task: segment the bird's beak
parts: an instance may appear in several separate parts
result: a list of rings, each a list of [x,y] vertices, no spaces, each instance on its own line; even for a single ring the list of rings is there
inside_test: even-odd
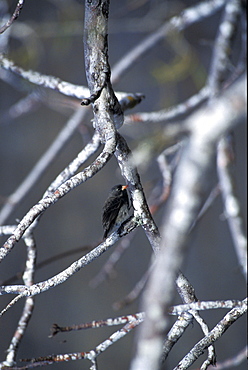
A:
[[[122,186],[122,191],[128,188],[128,185],[124,185],[126,186]]]

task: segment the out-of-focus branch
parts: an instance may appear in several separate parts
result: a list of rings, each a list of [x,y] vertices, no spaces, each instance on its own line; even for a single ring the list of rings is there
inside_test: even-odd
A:
[[[52,144],[36,164],[32,170],[28,175],[13,193],[7,198],[6,203],[3,207],[0,212],[0,224],[3,224],[12,212],[17,204],[22,200],[29,191],[36,183],[41,176],[54,159],[59,153],[62,149],[66,143],[71,137],[81,122],[86,113],[83,109],[78,109],[72,116],[68,121],[64,128],[62,129],[57,137]]]
[[[171,170],[172,171],[171,165],[167,164],[166,155],[173,153],[182,145],[176,145],[176,146],[166,149],[157,159],[158,164],[163,178],[163,182],[162,186],[163,190],[161,196],[160,194],[159,199],[153,199],[152,194],[148,200],[148,202],[150,211],[153,217],[159,208],[162,203],[167,199],[170,192],[170,189],[172,178]],[[121,240],[121,241],[112,253],[107,261],[102,267],[100,271],[93,279],[90,283],[91,287],[95,287],[101,283],[107,276],[109,277],[114,274],[114,266],[118,261],[121,257],[125,250],[130,246],[135,234],[136,233],[131,233],[126,238]],[[118,302],[114,304],[115,309],[119,309],[126,304],[130,304],[133,300],[137,298],[144,286],[147,280],[148,276],[148,271],[145,274],[132,290],[125,298]],[[137,158],[135,158],[135,162],[137,162]]]
[[[116,148],[116,130],[115,125],[118,129],[123,122],[123,116],[120,105],[114,94],[110,80],[110,69],[108,61],[107,25],[108,17],[108,1],[98,2],[86,2],[85,19],[85,36],[86,72],[91,96],[89,101],[93,103],[94,121],[95,128],[104,144],[103,151],[94,162],[83,171],[69,179],[58,188],[52,194],[41,199],[24,217],[17,227],[14,233],[6,242],[0,250],[0,261],[6,256],[28,228],[47,208],[74,188],[98,172],[107,162],[112,156]],[[82,115],[79,111],[78,115]]]
[[[50,194],[56,190],[59,186],[73,176],[74,176],[77,171],[90,157],[93,154],[97,151],[100,146],[100,140],[99,136],[96,132],[90,141],[70,164],[64,169],[50,185],[44,195],[44,197]]]
[[[41,94],[41,91],[37,91],[37,89],[36,89],[15,103],[2,114],[1,119],[1,124],[4,125],[8,124],[13,120],[36,110],[41,106],[45,99],[44,98],[44,94]]]
[[[60,284],[64,282],[81,269],[89,264],[99,257],[118,241],[120,237],[125,235],[137,227],[138,225],[134,217],[131,217],[125,225],[118,230],[114,232],[102,243],[85,255],[78,260],[73,263],[63,271],[49,279],[30,286],[22,285],[18,285],[0,286],[0,295],[9,294],[17,294],[17,296],[1,311],[0,315],[2,315],[8,310],[19,300],[24,297],[28,297],[36,295],[55,287]],[[7,226],[8,227],[3,226],[0,230],[1,231],[6,234],[7,232],[12,234],[12,238],[15,232],[15,228]],[[32,228],[30,227],[29,231],[25,233],[29,233]]]
[[[122,115],[121,108],[117,99],[114,94],[110,81],[110,72],[108,63],[107,46],[107,21],[108,9],[107,11],[108,2],[94,4],[90,2],[86,8],[86,20],[85,24],[87,29],[85,42],[86,46],[86,68],[89,68],[87,75],[91,94],[89,100],[93,103],[94,118],[94,122],[97,133],[105,144],[103,151],[94,162],[83,171],[64,182],[55,189],[53,183],[52,187],[36,206],[31,209],[19,224],[13,234],[7,241],[1,250],[1,257],[3,258],[31,225],[50,205],[54,203],[72,189],[99,171],[102,167],[111,157],[116,147],[116,131],[115,126],[119,127],[122,122]],[[1,293],[14,293],[24,296],[28,296],[36,294],[55,286],[63,282],[74,273],[100,255],[114,243],[120,234],[115,233],[107,239],[108,243],[105,242],[78,261],[73,264],[64,271],[50,279],[44,282],[33,285],[29,289],[25,286],[19,286],[5,287]],[[157,234],[157,229],[149,213],[137,172],[133,166],[129,165],[126,169],[122,167],[124,176],[128,182],[131,182],[133,187],[140,187],[136,191],[134,199],[138,198],[140,213],[138,210],[138,216],[142,219],[142,224],[154,245],[154,229]],[[123,138],[119,134],[118,139],[118,144],[117,157],[122,166],[128,163],[130,152]],[[69,175],[63,173],[57,182],[60,183]],[[96,45],[100,48],[98,55],[95,49]],[[97,73],[101,75],[100,80],[96,79]],[[100,35],[95,31],[99,29]],[[80,163],[76,160],[76,166]],[[95,10],[99,5],[99,10]],[[84,100],[84,104],[89,103]]]
[[[3,224],[18,204],[35,184],[46,169],[56,157],[78,127],[82,120],[86,115],[87,111],[79,108],[71,117],[52,144],[40,159],[28,175],[13,193],[7,197],[6,201],[0,212],[0,224]],[[55,181],[52,186],[57,186],[61,185],[61,180],[66,181],[70,176],[74,175],[76,170],[85,162],[87,153],[89,156],[96,151],[100,144],[99,134],[95,134],[91,141],[87,145],[72,162],[59,176]],[[142,100],[143,96],[142,94],[129,94],[119,93],[121,109],[129,109],[136,104],[137,104]],[[51,192],[51,189],[47,190]]]
[[[19,240],[27,229],[36,219],[39,216],[48,208],[71,190],[73,189],[93,176],[105,165],[112,156],[115,149],[115,137],[111,137],[107,142],[103,150],[93,163],[87,167],[81,172],[75,175],[68,180],[59,187],[55,192],[48,196],[42,199],[34,206],[30,210],[23,218],[18,225],[14,233],[9,238],[0,250],[0,261],[8,254],[15,244]]]
[[[109,249],[119,238],[118,232],[114,232],[105,241],[82,257],[73,263],[67,268],[58,274],[49,279],[45,281],[34,284],[30,286],[21,285],[17,285],[5,286],[0,287],[0,295],[7,294],[18,294],[22,296],[32,296],[43,292],[62,283],[74,274],[97,258],[103,253]]]
[[[113,67],[112,72],[112,81],[115,82],[119,79],[121,75],[127,71],[141,56],[145,54],[157,44],[161,40],[169,34],[170,32],[181,31],[194,23],[202,20],[203,18],[208,17],[215,13],[225,4],[225,0],[218,0],[212,1],[203,1],[193,6],[186,9],[178,16],[173,17],[155,32],[147,37],[139,44],[135,47],[128,53]]]
[[[217,148],[217,170],[219,178],[221,192],[225,208],[225,213],[236,251],[239,263],[242,269],[245,278],[247,279],[247,239],[245,232],[244,222],[241,215],[241,209],[239,200],[235,188],[235,181],[233,171],[234,164],[232,143],[227,136],[220,139]],[[210,88],[210,105],[217,94],[219,94],[229,68],[232,46],[233,41],[237,27],[237,21],[241,14],[242,5],[240,0],[229,0],[226,5],[222,21],[219,28],[218,36],[215,43],[212,62],[210,71],[208,84]]]
[[[217,161],[217,165],[218,174],[220,182],[223,200],[225,208],[225,214],[230,230],[236,252],[238,259],[240,265],[244,276],[247,281],[247,238],[245,234],[244,225],[244,221],[242,217],[240,203],[236,191],[233,169],[234,165],[233,160],[229,155],[230,151],[230,143],[228,142],[228,138],[222,138],[218,144]]]
[[[230,67],[230,59],[232,48],[232,43],[237,27],[237,20],[241,12],[241,0],[228,0],[226,3],[224,14],[218,30],[218,35],[215,42],[213,53],[212,61],[209,74],[208,85],[209,85],[211,98],[219,94],[222,84]]]
[[[19,299],[26,296],[26,304],[15,334],[10,344],[6,360],[2,365],[13,366],[17,348],[32,312],[34,294],[39,294],[64,282],[74,274],[100,256],[122,237],[139,226],[142,226],[155,253],[162,247],[153,269],[145,291],[143,305],[146,312],[136,315],[129,315],[124,321],[120,318],[118,323],[127,324],[89,352],[70,353],[39,358],[21,368],[31,368],[63,361],[87,358],[92,364],[91,369],[97,370],[96,357],[143,321],[146,313],[146,321],[140,330],[136,356],[132,363],[132,369],[139,370],[157,369],[160,365],[162,350],[165,357],[194,317],[201,326],[205,336],[204,341],[198,343],[180,364],[178,368],[185,368],[206,348],[210,349],[208,358],[202,366],[202,370],[214,361],[214,351],[211,345],[247,309],[245,301],[197,301],[191,286],[181,291],[184,304],[170,308],[174,290],[174,283],[185,254],[189,235],[208,191],[209,171],[215,163],[216,145],[222,136],[236,125],[245,115],[244,80],[240,81],[222,96],[217,98],[223,75],[227,71],[228,53],[221,54],[215,47],[217,65],[212,64],[211,79],[208,85],[197,94],[172,109],[143,117],[147,120],[155,119],[166,120],[177,117],[195,107],[209,96],[214,97],[212,105],[198,111],[182,124],[168,125],[158,136],[163,150],[168,137],[171,144],[181,135],[187,134],[181,160],[173,184],[173,191],[165,214],[162,244],[158,229],[149,210],[137,170],[129,148],[125,140],[117,131],[123,123],[123,110],[131,108],[142,100],[142,94],[115,94],[112,87],[108,55],[107,27],[109,0],[86,0],[85,25],[85,40],[86,72],[89,89],[64,82],[51,76],[46,76],[21,69],[0,55],[0,61],[6,69],[37,85],[57,90],[66,95],[79,97],[84,89],[84,94],[80,96],[84,105],[93,105],[95,134],[92,139],[71,163],[60,173],[47,190],[40,202],[31,209],[16,227],[8,227],[0,229],[4,233],[12,234],[0,251],[0,260],[6,256],[21,237],[28,247],[25,273],[23,279],[25,284],[1,287],[0,294],[18,294],[2,312],[6,312]],[[134,215],[102,243],[58,274],[47,280],[33,284],[33,277],[35,261],[35,244],[32,238],[32,232],[39,218],[47,208],[77,186],[95,175],[115,154],[123,176],[129,186],[134,210]],[[170,32],[179,31],[196,22],[212,14],[225,4],[227,18],[221,24],[223,35],[230,31],[230,23],[235,24],[237,12],[235,6],[241,3],[236,0],[204,1],[174,17],[156,32],[128,54],[115,68],[112,81],[116,81],[136,60]],[[197,311],[205,309],[235,307],[212,331],[213,337],[209,336],[209,330]],[[102,142],[104,148],[96,160],[84,170],[76,175],[79,168],[99,147]],[[171,174],[160,157],[161,169],[163,173],[164,187],[168,190],[163,199],[168,196],[170,190]],[[50,160],[36,167],[26,180],[32,187]],[[168,327],[168,314],[181,315],[170,331],[163,349],[163,343]],[[29,189],[24,182],[18,189],[19,201]],[[241,227],[236,224],[234,234],[240,244]],[[93,322],[92,327],[108,325],[108,321]],[[51,153],[50,161],[64,143],[58,143],[58,149]],[[80,109],[73,116],[79,118],[84,110]],[[227,192],[232,203],[233,189]],[[224,41],[233,37],[233,29],[228,36]],[[155,144],[148,156],[155,153]],[[244,252],[239,249],[242,261]],[[229,44],[219,43],[227,48]],[[19,191],[23,185],[23,192]]]
[[[201,206],[206,189],[208,173],[214,164],[215,147],[219,138],[229,130],[233,128],[245,118],[246,107],[245,88],[245,76],[217,99],[210,109],[203,108],[188,118],[185,123],[191,133],[188,144],[185,148],[175,176],[173,188],[164,217],[161,250],[156,262],[156,267],[152,273],[144,294],[144,309],[147,315],[145,321],[140,329],[136,355],[132,363],[131,369],[140,370],[155,369],[159,367],[163,338],[168,326],[168,319],[165,313],[168,309],[173,297],[174,283],[177,273],[181,266],[185,255],[190,227],[196,218]],[[146,349],[149,345],[149,355]]]
[[[217,362],[215,366],[211,366],[207,369],[210,370],[216,370],[231,369],[236,367],[242,363],[243,362],[247,361],[248,347],[248,346],[246,346],[240,351],[232,357],[227,359],[222,362]]]

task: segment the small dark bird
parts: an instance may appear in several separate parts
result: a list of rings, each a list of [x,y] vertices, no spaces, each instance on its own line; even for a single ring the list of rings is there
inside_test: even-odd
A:
[[[117,185],[112,188],[103,208],[102,223],[104,231],[103,239],[105,239],[112,230],[120,226],[128,217],[128,213],[130,208],[128,195],[127,190],[128,185]]]

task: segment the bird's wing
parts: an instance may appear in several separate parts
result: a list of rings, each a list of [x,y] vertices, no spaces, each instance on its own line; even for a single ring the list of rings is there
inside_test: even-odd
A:
[[[119,211],[120,207],[124,204],[124,200],[122,198],[118,198],[113,197],[109,198],[105,205],[105,210],[102,217],[102,222],[105,228],[110,228],[110,227],[115,221]]]

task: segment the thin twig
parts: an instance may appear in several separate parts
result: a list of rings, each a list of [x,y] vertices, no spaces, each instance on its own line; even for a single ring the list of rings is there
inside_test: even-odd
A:
[[[162,122],[160,121],[166,122],[173,119],[178,119],[182,115],[190,112],[196,107],[203,102],[209,97],[210,93],[209,86],[205,86],[198,92],[194,95],[189,98],[182,103],[176,105],[156,112],[140,112],[133,114],[127,115],[125,119],[125,124],[132,124],[136,122]]]
[[[159,41],[165,37],[171,32],[178,31],[182,31],[182,30],[196,22],[200,22],[203,18],[208,17],[215,13],[225,4],[225,0],[216,0],[214,1],[203,1],[193,6],[186,9],[178,16],[173,17],[167,22],[163,25],[155,32],[146,38],[129,52],[113,67],[112,72],[112,80],[114,83],[119,80],[120,76],[128,70],[135,62],[156,45]]]
[[[80,330],[97,328],[107,326],[115,326],[125,324],[134,320],[143,320],[144,318],[144,313],[136,313],[138,314],[134,314],[111,318],[104,320],[99,320],[81,324],[64,327],[62,327],[56,324],[53,324],[51,331],[52,333],[50,337],[54,337],[57,333],[62,332],[76,331]]]
[[[195,293],[195,291],[193,287],[186,277],[181,273],[179,273],[179,275],[176,281],[179,294],[181,298],[186,305],[185,306],[189,305],[190,306],[195,304],[198,303]],[[188,314],[192,315],[196,321],[200,326],[205,336],[209,333],[209,329],[206,323],[203,318],[199,315],[199,313],[197,309],[194,308],[192,309],[187,310]],[[206,360],[204,362],[201,367],[201,370],[205,370],[211,364],[215,364],[216,360],[215,350],[213,345],[208,346],[208,356]],[[205,303],[205,308],[207,305],[208,309],[210,307],[206,304]],[[235,307],[238,305],[233,305],[231,307]]]
[[[143,317],[137,318],[133,317],[124,327],[119,330],[115,332],[107,339],[101,343],[93,349],[87,352],[70,353],[57,355],[52,355],[31,359],[23,359],[22,361],[32,362],[28,367],[18,367],[12,368],[12,370],[19,369],[32,368],[32,365],[37,364],[38,366],[42,366],[55,363],[57,362],[72,361],[86,359],[90,360],[93,363],[95,363],[97,357],[108,348],[126,335],[143,321]]]
[[[216,144],[221,136],[244,120],[246,108],[245,89],[245,79],[240,80],[215,101],[210,110],[203,108],[192,115],[184,123],[191,133],[188,144],[185,148],[175,176],[173,189],[163,222],[164,228],[162,236],[161,249],[159,256],[144,293],[144,310],[146,314],[146,319],[140,330],[136,355],[132,362],[131,369],[142,370],[159,368],[160,358],[164,334],[168,326],[168,319],[165,314],[171,304],[177,272],[181,267],[186,250],[189,231],[200,210],[203,196],[207,192],[206,185],[209,172],[214,163]],[[149,354],[144,350],[149,345]]]
[[[36,71],[30,70],[26,70],[19,66],[9,59],[2,54],[0,54],[0,65],[3,69],[12,73],[19,77],[28,81],[36,86],[39,86],[56,91],[66,96],[76,98],[80,100],[85,99],[89,94],[89,90],[87,87],[70,83],[54,76],[42,74]],[[144,95],[141,93],[135,93],[115,92],[123,111],[124,110],[131,109],[141,102],[144,98]],[[8,78],[4,75],[4,80],[8,83]],[[18,88],[22,90],[24,89],[23,84]]]
[[[215,366],[211,366],[207,369],[209,370],[216,370],[231,369],[241,364],[242,362],[247,361],[248,353],[248,348],[247,346],[244,348],[234,356],[222,362],[217,362]]]
[[[26,298],[24,307],[16,329],[9,346],[7,350],[7,354],[6,359],[2,364],[9,367],[14,365],[16,360],[17,350],[24,335],[29,321],[31,318],[34,307],[34,299],[35,298],[31,297]],[[27,257],[25,270],[23,274],[23,281],[26,286],[31,286],[34,281],[34,277],[36,258],[36,245],[35,240],[32,234],[28,233],[23,239],[27,247]]]
[[[13,13],[11,17],[4,25],[0,27],[0,34],[1,34],[7,29],[11,26],[15,19],[16,20],[18,18],[21,11],[23,7],[25,0],[19,0]]]
[[[173,370],[185,369],[189,368],[192,364],[204,351],[209,345],[213,343],[223,335],[225,331],[243,315],[247,312],[247,299],[245,299],[241,307],[234,308],[224,316],[214,328],[201,340],[197,343],[179,363]]]
[[[247,238],[244,231],[244,222],[241,216],[241,210],[240,203],[236,194],[235,187],[235,182],[233,174],[233,164],[232,145],[228,137],[222,137],[218,144],[217,151],[217,168],[222,196],[225,208],[226,217],[231,233],[239,262],[246,280],[247,278]],[[229,0],[226,5],[222,21],[219,28],[219,32],[215,44],[208,85],[209,84],[211,93],[210,98],[210,104],[211,104],[216,95],[220,92],[224,78],[228,71],[230,60],[230,55],[239,17],[241,12],[241,0]]]
[[[18,187],[7,199],[6,203],[3,207],[0,212],[0,224],[3,224],[9,216],[13,211],[15,207],[25,196],[29,191],[36,183],[50,164],[59,153],[71,137],[85,116],[86,111],[82,109],[78,109],[72,116],[68,121],[65,126],[60,132],[54,141],[36,164],[32,170],[28,175]]]

